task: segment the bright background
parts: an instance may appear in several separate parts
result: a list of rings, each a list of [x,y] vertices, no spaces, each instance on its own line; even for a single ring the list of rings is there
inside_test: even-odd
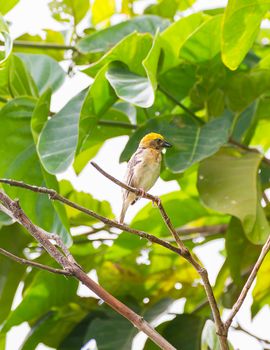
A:
[[[17,6],[5,17],[11,22],[10,31],[14,39],[26,32],[33,34],[42,33],[42,29],[47,28],[58,30],[65,29],[62,25],[51,18],[47,4],[49,0],[21,0]],[[121,204],[121,189],[99,174],[89,164],[78,177],[72,169],[58,177],[70,180],[75,188],[90,193],[99,200],[109,200],[115,213],[119,215]],[[128,138],[124,136],[107,141],[96,156],[94,160],[116,178],[122,179],[126,168],[126,164],[119,164],[118,160]],[[251,289],[236,319],[243,327],[261,338],[270,339],[270,313],[266,305],[252,321],[251,319],[250,306],[252,302]],[[224,239],[206,244],[194,251],[208,270],[210,281],[214,282],[218,272],[224,260],[220,252],[224,246]],[[53,97],[52,104],[54,112],[60,110],[70,98],[87,86],[91,79],[78,71],[72,78],[67,78],[65,83]],[[231,330],[228,337],[235,349],[244,350],[259,350],[263,349],[261,344],[253,338],[241,332]],[[7,350],[19,350],[25,335],[30,329],[26,322],[10,331],[7,338]],[[178,185],[175,181],[165,182],[159,179],[151,191],[153,195],[160,195],[179,189]],[[227,0],[198,0],[186,13],[196,12],[203,9],[226,5]],[[127,223],[147,202],[142,199],[134,206],[129,209],[126,218]],[[133,344],[133,350],[140,350],[145,335],[139,334]],[[137,1],[135,9],[139,14],[142,9],[155,1]],[[21,299],[22,284],[17,292],[13,308],[17,306]],[[171,311],[179,312],[184,305],[181,300],[176,302]],[[78,293],[83,296],[90,296],[89,291],[80,285]],[[95,349],[95,343],[90,341],[83,350]],[[51,349],[46,346],[38,345],[37,350]],[[225,310],[223,315],[225,318],[229,311]],[[118,19],[116,15],[113,21],[117,22]]]

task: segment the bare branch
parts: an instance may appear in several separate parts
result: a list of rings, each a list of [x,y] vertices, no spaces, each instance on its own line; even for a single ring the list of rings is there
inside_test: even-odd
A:
[[[45,265],[29,260],[22,258],[19,257],[9,252],[2,248],[0,248],[0,254],[1,254],[21,264],[26,265],[44,270],[45,270],[52,273],[60,274],[68,276],[73,275],[68,271],[64,270],[55,268]]]
[[[253,268],[241,292],[237,300],[233,306],[231,313],[225,323],[225,330],[229,331],[228,330],[233,320],[233,319],[241,307],[252,284],[257,275],[259,269],[265,257],[270,249],[270,234],[267,240],[262,249],[258,259]]]
[[[44,230],[34,225],[24,212],[20,207],[18,201],[14,201],[1,191],[0,192],[0,200],[4,206],[8,209],[20,224],[25,227],[28,231],[47,251],[56,261],[62,265],[65,271],[78,279],[116,311],[127,319],[136,327],[147,335],[155,343],[162,349],[167,350],[177,350],[173,346],[149,325],[144,319],[113,296],[95,282],[85,273],[82,270],[76,262],[74,258],[70,259],[57,250],[57,249],[50,241],[50,236],[44,234]]]

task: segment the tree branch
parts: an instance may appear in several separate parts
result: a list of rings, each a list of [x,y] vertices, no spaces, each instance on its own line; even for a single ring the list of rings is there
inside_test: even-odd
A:
[[[132,233],[149,240],[150,242],[158,244],[174,252],[183,257],[188,261],[189,261],[199,274],[201,276],[205,290],[212,312],[216,327],[217,332],[222,350],[228,350],[227,336],[224,332],[223,324],[220,315],[218,307],[208,277],[207,271],[193,258],[188,249],[185,246],[183,250],[172,245],[165,241],[145,232],[131,228],[128,226],[106,218],[63,197],[54,190],[27,184],[20,181],[5,179],[0,179],[0,182],[14,186],[24,188],[39,193],[48,194],[50,199],[59,201],[93,217],[109,226],[118,228],[124,231]],[[123,187],[140,195],[141,195],[141,191],[123,184]],[[158,198],[147,193],[144,193],[145,198],[157,200]],[[120,181],[115,179],[102,170],[106,174],[113,179],[112,181],[122,187],[122,183]]]
[[[63,266],[64,270],[78,279],[116,311],[127,319],[136,327],[147,335],[155,343],[162,349],[167,350],[177,350],[173,346],[149,325],[144,319],[113,296],[95,282],[84,272],[79,268],[74,259],[71,261],[57,250],[50,242],[50,236],[44,235],[44,230],[34,225],[24,212],[19,205],[18,201],[14,201],[1,191],[0,192],[0,200],[4,206],[8,209],[20,224],[25,227],[28,231],[36,240],[40,242],[50,255],[59,263]]]
[[[258,259],[255,264],[243,288],[237,300],[233,306],[231,313],[225,323],[225,329],[227,332],[229,328],[233,320],[233,319],[241,307],[252,284],[257,275],[259,269],[265,257],[270,249],[270,234],[267,240],[262,249]]]
[[[211,308],[215,323],[217,332],[222,350],[228,350],[227,335],[224,331],[224,326],[222,322],[216,300],[214,296],[213,291],[211,285],[209,281],[207,270],[196,261],[189,251],[185,246],[179,237],[176,231],[171,222],[171,221],[164,208],[159,197],[154,196],[146,192],[141,193],[143,192],[136,188],[131,187],[123,183],[112,176],[99,167],[96,163],[92,162],[90,163],[103,175],[119,186],[144,198],[148,199],[157,204],[157,205],[166,224],[176,241],[179,246],[181,253],[180,255],[184,258],[194,267],[201,277],[203,282],[204,288]]]
[[[184,235],[196,234],[200,234],[200,236],[207,236],[209,235],[223,233],[227,231],[228,225],[226,224],[218,224],[216,225],[209,225],[194,227],[182,227],[176,228],[176,232],[179,234]]]
[[[55,268],[45,265],[29,260],[22,258],[19,257],[9,252],[2,248],[0,248],[0,254],[1,254],[21,264],[26,265],[44,270],[48,271],[49,272],[69,276],[73,275],[68,271],[64,270]]]

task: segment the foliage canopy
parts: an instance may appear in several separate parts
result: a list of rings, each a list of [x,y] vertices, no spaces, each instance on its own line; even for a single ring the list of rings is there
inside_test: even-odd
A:
[[[127,134],[129,138],[119,161],[127,161],[143,135],[150,131],[161,132],[175,147],[165,154],[161,177],[164,181],[175,180],[179,185],[179,190],[162,196],[162,201],[175,227],[196,227],[226,224],[226,233],[215,232],[202,238],[197,233],[187,236],[186,245],[191,249],[217,239],[225,239],[224,255],[225,261],[213,286],[220,308],[231,308],[269,233],[269,204],[261,199],[269,186],[270,164],[264,157],[270,147],[270,53],[269,48],[270,30],[260,25],[269,14],[269,0],[229,0],[226,8],[218,8],[191,14],[194,0],[160,0],[145,9],[142,1],[143,14],[137,15],[133,0],[122,0],[120,9],[113,0],[95,0],[91,6],[89,0],[50,0],[49,5],[52,17],[67,27],[66,36],[45,27],[43,37],[26,33],[13,41],[4,17],[19,1],[1,3],[0,32],[4,47],[0,59],[0,176],[55,189],[68,198],[110,218],[116,217],[109,202],[96,200],[91,194],[76,191],[68,181],[57,181],[56,175],[71,167],[79,174],[108,139]],[[151,322],[167,310],[175,300],[185,298],[184,311],[172,320],[161,324],[158,329],[175,347],[184,350],[217,349],[215,330],[209,321],[211,314],[196,272],[185,262],[171,252],[125,233],[119,235],[114,232],[107,240],[92,237],[91,231],[105,234],[108,229],[89,217],[51,201],[45,196],[3,186],[8,195],[19,198],[22,207],[34,223],[48,231],[58,233],[70,247],[72,253],[87,272],[94,269],[102,286]],[[0,344],[4,347],[7,331],[27,320],[31,328],[22,346],[22,350],[34,349],[40,342],[57,349],[79,349],[91,339],[95,339],[100,350],[130,349],[136,332],[133,326],[93,298],[81,298],[76,293],[79,284],[74,280],[27,268],[0,256],[0,321],[2,325]],[[41,263],[52,264],[48,257],[22,228],[0,212],[0,246],[20,256],[25,255]],[[64,84],[67,74],[75,74],[78,68],[93,79],[91,85],[69,100],[63,108],[55,113],[51,109],[51,97]],[[132,226],[166,239],[170,236],[156,209],[148,203],[133,219]],[[269,283],[264,280],[270,269],[270,260],[268,256],[259,274],[253,293],[252,316],[256,315],[264,305],[269,305]],[[24,282],[22,301],[14,310],[10,308],[20,282]],[[72,235],[73,229],[83,225],[90,232],[89,239]],[[145,349],[156,349],[151,342],[146,341]],[[257,147],[261,152],[252,152],[248,147]]]

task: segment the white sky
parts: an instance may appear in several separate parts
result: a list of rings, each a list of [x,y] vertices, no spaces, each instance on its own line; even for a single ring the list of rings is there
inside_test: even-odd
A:
[[[48,0],[21,0],[19,4],[8,14],[7,19],[12,22],[11,33],[14,38],[26,32],[33,34],[39,33],[44,28],[51,28],[57,30],[62,30],[61,25],[49,17],[50,15],[47,5]],[[119,214],[121,203],[121,192],[119,188],[100,175],[91,166],[87,166],[78,178],[72,170],[70,170],[60,176],[71,180],[76,189],[91,193],[98,199],[106,199],[111,203],[115,213]],[[127,137],[119,137],[106,142],[94,160],[110,173],[119,179],[123,178],[126,167],[125,163],[119,165],[118,159],[127,141]],[[242,326],[261,337],[270,339],[269,335],[270,315],[268,306],[264,307],[252,322],[249,309],[252,302],[251,293],[249,293],[248,297],[239,313],[238,312],[237,318]],[[196,249],[196,253],[205,265],[209,273],[210,279],[213,283],[223,261],[223,257],[218,253],[224,246],[223,240],[216,242],[212,242],[201,248]],[[54,110],[58,110],[73,96],[89,84],[89,78],[79,72],[72,79],[68,78],[65,84],[54,96],[52,102]],[[229,337],[235,349],[244,350],[261,350],[262,348],[258,342],[252,338],[244,334],[231,331]],[[25,322],[23,325],[13,328],[8,334],[6,350],[17,350],[22,342],[25,335],[29,328]],[[152,194],[159,195],[179,189],[175,181],[167,182],[163,182],[160,178],[151,191]],[[218,6],[225,6],[227,0],[199,0],[193,7],[193,11],[198,11],[204,8],[212,8]],[[137,204],[128,210],[127,217],[127,221],[131,219],[135,214],[139,210],[145,205],[146,201],[142,200]],[[140,349],[143,336],[138,336],[132,350],[138,350]],[[14,307],[21,301],[21,288],[19,288]],[[40,350],[49,349],[43,345],[39,345],[37,349]],[[175,309],[179,313],[179,308]],[[176,305],[182,305],[181,302]]]

